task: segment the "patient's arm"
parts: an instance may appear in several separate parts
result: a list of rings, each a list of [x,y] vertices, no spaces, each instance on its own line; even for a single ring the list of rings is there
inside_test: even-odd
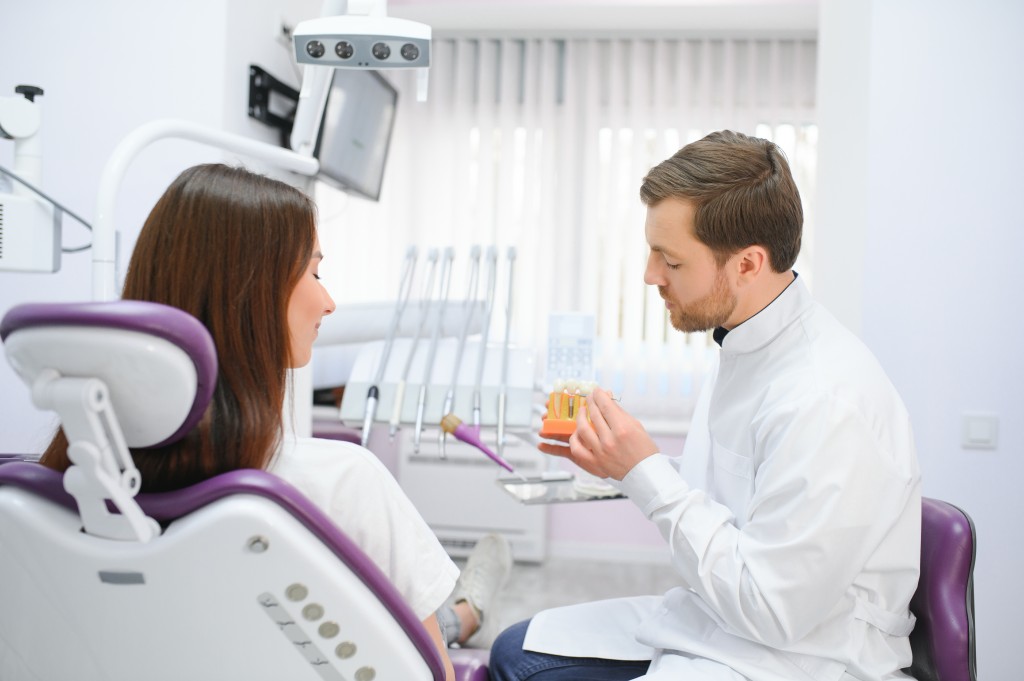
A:
[[[454,668],[447,651],[447,645],[443,639],[435,614],[433,614],[423,621],[423,625],[440,651],[442,660],[444,664],[447,681],[455,681]]]

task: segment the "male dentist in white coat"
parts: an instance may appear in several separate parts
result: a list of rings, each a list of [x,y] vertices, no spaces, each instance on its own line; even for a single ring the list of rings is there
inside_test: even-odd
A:
[[[920,540],[920,477],[907,410],[869,350],[815,301],[792,267],[801,246],[802,206],[784,154],[770,142],[724,130],[688,145],[647,174],[640,195],[648,209],[645,232],[650,251],[644,281],[659,288],[674,327],[684,333],[713,329],[720,355],[696,408],[682,458],[664,456],[642,426],[603,390],[596,390],[567,445],[543,445],[544,452],[566,456],[588,472],[611,479],[661,529],[680,583],[663,596],[617,599],[548,610],[503,632],[492,649],[490,668],[493,681],[625,680],[638,678],[662,681],[876,681],[904,678],[911,659],[908,636],[915,623],[908,606],[918,581]]]

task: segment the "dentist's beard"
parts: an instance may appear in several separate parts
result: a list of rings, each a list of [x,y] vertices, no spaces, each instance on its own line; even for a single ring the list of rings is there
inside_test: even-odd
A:
[[[684,308],[679,307],[676,302],[666,297],[667,290],[659,285],[659,292],[663,298],[673,303],[669,311],[670,321],[673,327],[678,330],[686,333],[707,331],[725,324],[737,306],[737,297],[730,291],[724,272],[720,270],[717,275],[712,291],[704,297],[689,304]]]

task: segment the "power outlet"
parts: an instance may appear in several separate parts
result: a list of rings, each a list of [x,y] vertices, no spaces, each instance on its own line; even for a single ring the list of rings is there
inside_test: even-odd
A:
[[[998,442],[998,417],[992,414],[964,413],[962,421],[962,447],[968,449],[996,449]]]

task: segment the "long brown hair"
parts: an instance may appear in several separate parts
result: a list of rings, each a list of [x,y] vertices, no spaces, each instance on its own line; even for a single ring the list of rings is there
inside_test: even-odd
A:
[[[762,246],[768,251],[771,268],[777,272],[785,272],[793,266],[801,248],[803,213],[800,197],[784,153],[772,142],[727,130],[713,133],[682,148],[678,152],[649,171],[640,188],[641,201],[650,208],[669,196],[695,203],[695,236],[710,248],[720,266],[735,252],[752,245]]]
[[[210,163],[185,170],[158,200],[139,235],[127,271],[122,298],[158,302],[179,308],[198,318],[211,333],[219,358],[218,377],[211,403],[199,424],[181,440],[157,449],[132,449],[146,491],[176,489],[237,468],[266,468],[279,443],[288,368],[291,364],[287,312],[290,295],[309,262],[316,240],[316,209],[309,197],[289,185],[240,168]],[[69,466],[66,437],[59,431],[43,456],[42,463],[61,471]]]

